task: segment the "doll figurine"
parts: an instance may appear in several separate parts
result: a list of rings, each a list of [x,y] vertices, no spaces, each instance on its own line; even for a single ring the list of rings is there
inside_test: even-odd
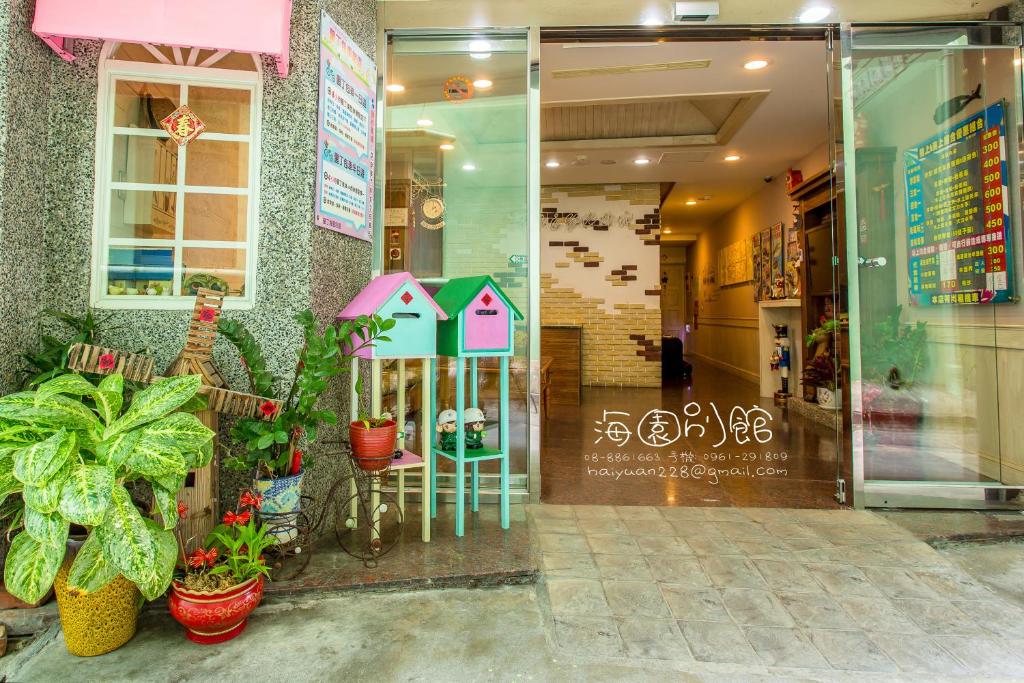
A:
[[[485,422],[485,417],[483,411],[476,407],[466,409],[464,414],[466,446],[467,449],[479,449],[483,448],[483,438],[487,435],[484,430]]]
[[[436,431],[438,432],[438,445],[441,450],[450,451],[456,450],[457,444],[456,426],[457,416],[456,412],[451,409],[447,409],[440,412],[437,419]]]

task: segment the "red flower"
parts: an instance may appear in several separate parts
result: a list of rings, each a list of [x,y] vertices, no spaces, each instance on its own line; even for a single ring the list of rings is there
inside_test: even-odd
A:
[[[211,307],[203,307],[200,313],[199,317],[200,321],[205,322],[212,322],[216,320],[216,310]]]
[[[188,511],[188,506],[183,502],[178,502],[177,507],[177,512],[180,519],[186,519]]]
[[[251,511],[245,511],[238,514],[236,518],[238,524],[246,524],[249,522],[251,515]]]
[[[237,519],[237,514],[233,511],[226,511],[222,518],[222,522],[226,525],[234,525]]]
[[[111,369],[114,367],[115,363],[114,357],[112,353],[107,353],[101,355],[98,360],[99,370],[106,371]]]
[[[249,492],[244,492],[240,499],[240,505],[250,506],[258,510],[261,510],[262,496],[253,494]]]
[[[188,556],[188,565],[193,568],[199,568],[205,566],[212,565],[218,556],[218,552],[216,548],[212,548],[205,552],[202,548],[198,548]]]
[[[227,511],[222,518],[223,523],[229,526],[232,526],[236,524],[247,524],[252,514],[248,511],[240,513],[236,513],[232,511]]]
[[[278,408],[276,404],[269,400],[267,400],[260,405],[259,409],[264,417],[271,417],[277,413]]]

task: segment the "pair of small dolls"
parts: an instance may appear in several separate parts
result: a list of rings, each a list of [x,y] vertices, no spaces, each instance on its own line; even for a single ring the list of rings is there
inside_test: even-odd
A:
[[[466,409],[464,413],[465,435],[465,448],[470,449],[479,449],[483,447],[483,440],[487,434],[484,430],[485,422],[485,416],[482,410],[474,407]],[[457,414],[455,410],[447,409],[440,412],[437,419],[438,444],[441,449],[447,451],[454,451],[457,447]]]

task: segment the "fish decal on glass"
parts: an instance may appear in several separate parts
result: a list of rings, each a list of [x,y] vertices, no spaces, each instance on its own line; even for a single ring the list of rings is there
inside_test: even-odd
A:
[[[981,99],[981,90],[982,86],[980,82],[973,92],[967,95],[958,95],[937,107],[934,114],[933,119],[936,124],[940,124],[964,110],[970,102]]]

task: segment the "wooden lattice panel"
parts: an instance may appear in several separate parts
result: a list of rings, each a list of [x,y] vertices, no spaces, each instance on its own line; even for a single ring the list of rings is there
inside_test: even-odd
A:
[[[283,404],[282,400],[271,399],[215,387],[204,386],[199,391],[207,397],[208,404],[207,408],[216,412],[236,416],[269,420],[276,416]],[[271,404],[275,407],[273,411],[264,412],[265,404]]]
[[[218,460],[216,455],[208,466],[191,471],[184,486],[178,495],[177,500],[187,505],[189,511],[187,517],[179,523],[185,543],[186,553],[204,545],[204,540],[217,524],[219,520],[219,502],[217,498]],[[218,414],[210,409],[196,412],[196,417],[216,433],[218,429]]]
[[[104,375],[115,374],[122,374],[126,380],[141,383],[148,383],[156,379],[153,375],[154,360],[148,356],[87,344],[79,343],[73,345],[69,351],[68,367],[78,372],[85,372]]]
[[[210,358],[217,336],[217,327],[223,303],[223,293],[215,290],[198,288],[198,290],[184,348],[182,352],[183,356],[203,359]]]

